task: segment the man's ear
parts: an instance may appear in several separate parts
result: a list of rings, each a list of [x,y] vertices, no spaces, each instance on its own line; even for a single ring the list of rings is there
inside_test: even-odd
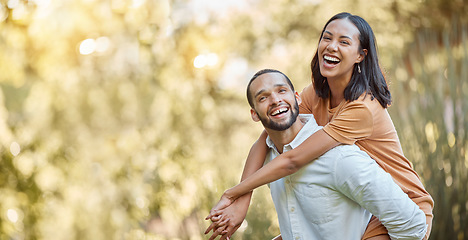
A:
[[[258,116],[258,115],[254,109],[252,109],[250,110],[251,114],[252,120],[256,122],[260,121],[259,117]]]
[[[358,59],[357,57],[356,63],[359,63],[364,60],[364,59],[367,55],[368,52],[367,49],[362,49],[361,54],[360,52]]]
[[[302,102],[302,99],[297,91],[296,93],[295,91],[295,96],[298,104],[299,106]]]

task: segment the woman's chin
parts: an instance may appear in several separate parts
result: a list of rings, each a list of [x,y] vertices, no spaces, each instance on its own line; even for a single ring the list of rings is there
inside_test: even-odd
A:
[[[322,76],[326,78],[332,77],[332,76],[329,71],[325,70],[320,69],[322,70],[320,71]]]

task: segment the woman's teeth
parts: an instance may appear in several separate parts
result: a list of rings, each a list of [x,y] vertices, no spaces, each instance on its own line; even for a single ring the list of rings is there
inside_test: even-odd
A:
[[[340,61],[338,58],[330,56],[324,56],[324,59],[331,62],[335,63],[339,63]]]

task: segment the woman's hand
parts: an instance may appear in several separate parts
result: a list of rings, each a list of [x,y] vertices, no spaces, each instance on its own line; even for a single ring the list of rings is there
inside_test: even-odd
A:
[[[205,234],[208,234],[212,229],[213,231],[213,233],[209,240],[213,240],[216,239],[217,236],[222,235],[223,238],[226,235],[227,231],[225,230],[227,226],[226,227],[227,222],[228,224],[229,218],[225,218],[221,215],[216,215],[211,218],[212,224],[206,229]]]
[[[215,239],[219,235],[223,235],[219,240],[229,239],[239,227],[240,227],[246,216],[250,202],[251,196],[251,192],[242,196],[228,206],[220,210],[212,210],[207,218],[207,219],[211,219],[212,223],[205,232],[206,235],[213,229],[213,233],[209,240]]]
[[[226,234],[227,232],[226,230],[225,232],[226,225],[229,221],[230,219],[224,215],[222,210],[226,208],[231,205],[234,201],[229,198],[225,192],[221,197],[219,201],[210,211],[210,214],[204,219],[206,220],[210,219],[213,223],[206,229],[205,234],[209,233],[213,229],[213,233],[209,240],[213,240],[219,235]]]
[[[217,204],[210,210],[210,214],[204,219],[206,220],[210,219],[215,216],[218,215],[217,213],[229,206],[233,203],[235,199],[233,199],[227,195],[227,190],[221,197]]]

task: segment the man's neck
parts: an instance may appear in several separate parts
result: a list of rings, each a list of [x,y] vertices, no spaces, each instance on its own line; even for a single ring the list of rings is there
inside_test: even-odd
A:
[[[304,124],[298,117],[291,127],[287,129],[282,131],[278,131],[269,129],[266,129],[267,132],[270,138],[274,144],[279,153],[282,153],[284,145],[291,143],[297,135],[304,125]]]

